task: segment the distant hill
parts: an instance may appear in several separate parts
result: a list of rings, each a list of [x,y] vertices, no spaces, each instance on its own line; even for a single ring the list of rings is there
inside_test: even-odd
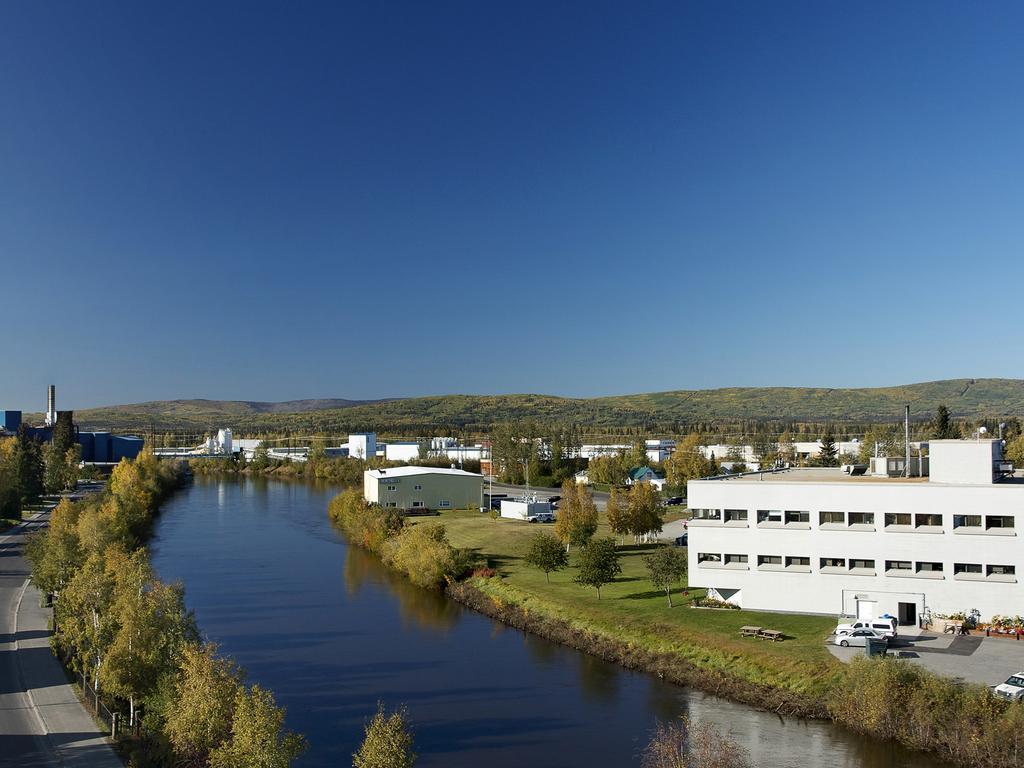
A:
[[[1024,379],[956,379],[891,387],[846,389],[781,387],[686,390],[585,399],[526,394],[488,396],[456,395],[373,401],[331,400],[307,400],[278,403],[200,400],[163,401],[78,411],[76,419],[82,427],[140,431],[182,429],[204,431],[229,426],[237,432],[320,431],[336,434],[361,430],[425,434],[448,428],[483,430],[503,421],[531,418],[540,423],[575,422],[586,428],[641,428],[664,431],[684,429],[687,425],[751,421],[832,422],[855,423],[899,420],[905,403],[910,403],[913,419],[929,419],[941,403],[947,405],[954,417],[967,418],[1018,416],[1024,414]]]
[[[316,411],[340,411],[348,408],[387,402],[383,400],[356,400],[335,398],[275,402],[192,399],[153,401],[135,404],[110,406],[76,411],[76,424],[85,429],[113,429],[117,428],[148,429],[152,428],[179,429],[203,429],[232,426],[235,420],[246,421],[270,414],[301,414]]]

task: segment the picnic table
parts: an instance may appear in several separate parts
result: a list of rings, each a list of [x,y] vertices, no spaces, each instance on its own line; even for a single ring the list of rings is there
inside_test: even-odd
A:
[[[755,637],[759,636],[762,631],[762,627],[754,626],[744,626],[740,628],[739,632],[741,636],[748,636]]]
[[[762,629],[758,636],[764,639],[775,641],[783,641],[783,634],[781,631],[766,629]]]

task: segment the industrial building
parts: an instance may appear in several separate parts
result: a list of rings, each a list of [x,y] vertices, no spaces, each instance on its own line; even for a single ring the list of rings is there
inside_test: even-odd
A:
[[[420,444],[415,441],[403,441],[401,442],[389,442],[385,444],[377,444],[383,447],[384,454],[383,458],[389,461],[407,462],[418,460],[420,453]]]
[[[368,470],[364,472],[364,498],[383,507],[407,511],[419,511],[466,508],[477,508],[482,502],[482,475],[454,469],[412,466]]]
[[[875,462],[874,474],[856,474],[865,468],[807,468],[689,481],[688,498],[693,517],[689,524],[689,584],[707,588],[710,595],[748,609],[870,617],[890,613],[903,624],[916,624],[924,613],[950,613],[978,609],[983,617],[1019,613],[1022,595],[1017,579],[1018,568],[1024,574],[1024,550],[1017,538],[1024,523],[1024,480],[1002,456],[1001,440],[931,440],[929,462],[916,465],[922,476],[891,477],[889,460]]]
[[[135,459],[142,450],[144,445],[143,437],[116,435],[106,432],[82,432],[74,425],[75,441],[81,447],[81,460],[86,463],[116,463],[123,459]],[[16,434],[23,426],[29,436],[43,442],[48,442],[52,440],[54,428],[60,418],[64,417],[73,422],[73,411],[56,411],[56,394],[54,385],[48,385],[47,406],[43,426],[23,425],[22,410],[0,410],[0,432]]]

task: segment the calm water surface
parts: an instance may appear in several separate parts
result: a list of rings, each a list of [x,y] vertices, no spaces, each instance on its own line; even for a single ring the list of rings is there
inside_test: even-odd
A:
[[[390,574],[361,550],[349,547],[326,519],[326,504],[337,489],[262,479],[224,480],[199,478],[165,504],[152,545],[154,567],[165,580],[182,580],[202,632],[247,669],[250,680],[269,687],[288,710],[288,726],[307,735],[310,745],[301,766],[345,766],[360,740],[364,723],[380,699],[389,705],[406,704],[411,714],[422,768],[500,768],[639,765],[638,755],[656,722],[684,713],[713,720],[751,751],[757,765],[844,768],[935,768],[937,761],[911,756],[892,746],[875,744],[825,723],[788,720],[661,682],[508,628]]]

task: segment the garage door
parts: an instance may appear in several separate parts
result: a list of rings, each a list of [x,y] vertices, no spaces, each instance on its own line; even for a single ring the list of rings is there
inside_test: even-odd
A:
[[[877,605],[877,601],[857,600],[857,618],[861,620],[865,620],[874,618]]]

